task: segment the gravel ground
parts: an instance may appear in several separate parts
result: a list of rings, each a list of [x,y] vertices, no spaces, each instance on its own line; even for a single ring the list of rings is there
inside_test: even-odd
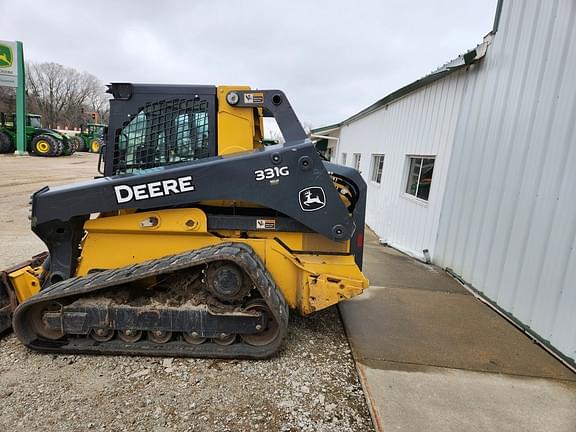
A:
[[[292,316],[288,337],[281,352],[272,359],[263,361],[182,359],[176,358],[81,356],[39,354],[25,349],[11,333],[0,338],[0,431],[77,431],[81,430],[204,431],[372,431],[373,427],[337,309],[331,308],[308,318]],[[94,175],[96,160],[95,155],[79,154],[57,159],[0,157],[0,169],[11,182],[0,182],[0,220],[5,228],[0,230],[0,239],[5,245],[0,256],[0,265],[6,266],[40,251],[25,217],[29,193],[47,184],[70,182],[70,178],[85,179]]]
[[[5,336],[0,342],[0,430],[13,431],[47,430],[64,431],[93,430],[216,431],[360,431],[373,430],[366,404],[337,311],[333,307],[310,318],[292,317],[289,336],[281,353],[272,359],[263,361],[59,355],[39,354],[25,349],[13,335]]]

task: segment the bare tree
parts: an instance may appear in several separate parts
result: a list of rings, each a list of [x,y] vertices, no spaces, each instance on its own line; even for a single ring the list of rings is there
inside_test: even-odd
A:
[[[102,91],[98,91],[90,95],[86,104],[86,106],[90,112],[94,112],[97,113],[101,123],[108,123],[109,113],[109,101],[112,96]]]
[[[87,122],[87,112],[96,111],[102,115],[106,113],[107,100],[102,83],[92,74],[85,72],[80,72],[74,69],[55,63],[38,63],[28,62],[27,67],[26,82],[28,95],[29,111],[34,111],[40,113],[46,126],[51,127],[63,126],[74,127]]]
[[[15,112],[16,98],[16,89],[8,87],[0,87],[0,112],[7,113],[9,114]]]

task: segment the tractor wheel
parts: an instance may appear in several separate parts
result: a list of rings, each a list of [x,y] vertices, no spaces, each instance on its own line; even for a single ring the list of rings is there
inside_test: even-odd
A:
[[[62,141],[56,140],[56,146],[57,148],[55,156],[60,156],[64,155],[64,144]]]
[[[62,143],[50,135],[45,135],[41,134],[36,136],[31,140],[30,147],[30,151],[32,155],[39,156],[44,156],[49,157],[60,156],[62,153]]]
[[[80,137],[76,136],[73,136],[69,138],[69,141],[72,143],[74,151],[76,152],[85,151],[84,146],[84,142]]]
[[[68,140],[64,140],[63,142],[62,140],[62,155],[67,156],[72,155],[76,150],[75,145],[72,141]]]
[[[0,154],[7,153],[12,153],[15,151],[15,147],[14,143],[9,135],[3,132],[0,132]]]
[[[89,145],[89,152],[94,153],[99,153],[101,148],[104,144],[103,140],[99,138],[94,138],[90,140]]]

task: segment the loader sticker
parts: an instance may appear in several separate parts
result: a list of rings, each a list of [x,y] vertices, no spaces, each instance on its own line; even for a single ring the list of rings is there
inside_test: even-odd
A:
[[[8,46],[1,44],[0,45],[0,68],[7,68],[12,66],[13,62],[13,58],[12,49]]]
[[[262,93],[245,93],[244,96],[244,103],[249,104],[262,104],[264,101],[264,94]]]
[[[326,206],[326,199],[324,191],[322,187],[314,186],[303,189],[299,193],[299,200],[300,206],[303,211],[316,211]]]
[[[276,228],[276,221],[273,219],[257,219],[256,222],[256,229],[261,230],[275,230]]]
[[[141,200],[154,198],[194,191],[195,189],[192,176],[185,176],[175,179],[170,179],[135,185],[118,185],[114,186],[117,203],[122,204],[135,200],[137,201]]]

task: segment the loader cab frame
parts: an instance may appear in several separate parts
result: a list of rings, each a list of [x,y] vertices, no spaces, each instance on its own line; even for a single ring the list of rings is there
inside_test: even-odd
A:
[[[105,165],[102,174],[106,176],[143,173],[151,169],[207,158],[261,149],[265,147],[263,136],[263,117],[274,117],[286,142],[283,146],[297,145],[305,141],[307,136],[284,93],[279,90],[253,90],[245,86],[151,85],[123,83],[109,84],[109,92],[115,97],[110,102],[110,118],[106,144],[102,152]]]
[[[106,144],[103,150],[105,163],[103,174],[107,176],[127,174],[138,174],[147,170],[217,155],[216,124],[216,86],[160,85],[126,84],[110,84],[109,91],[115,97],[110,102],[110,117]]]

